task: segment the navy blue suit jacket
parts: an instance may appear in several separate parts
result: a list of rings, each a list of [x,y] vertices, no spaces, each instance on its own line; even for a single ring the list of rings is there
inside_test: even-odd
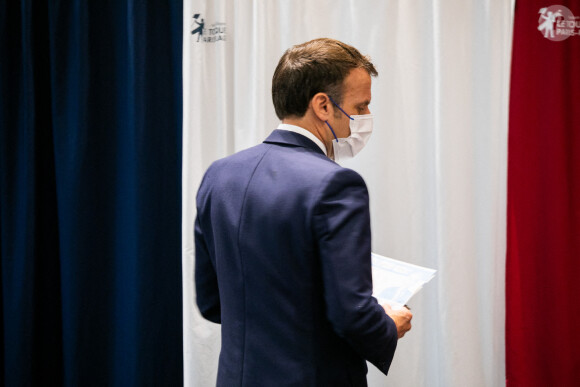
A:
[[[373,297],[370,260],[371,242],[368,193],[363,179],[354,171],[344,168],[327,158],[316,144],[301,134],[276,129],[263,143],[212,163],[205,175],[197,195],[195,280],[198,306],[204,318],[222,325],[222,345],[219,362],[217,386],[366,386],[366,359],[387,374],[397,343],[396,326]]]

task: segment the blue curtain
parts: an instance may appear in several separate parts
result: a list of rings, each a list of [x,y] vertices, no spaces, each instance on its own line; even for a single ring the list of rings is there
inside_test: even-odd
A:
[[[182,1],[141,1],[121,0],[78,1],[0,0],[0,248],[1,252],[0,323],[1,332],[0,375],[6,386],[50,385],[81,386],[183,385],[181,251]]]

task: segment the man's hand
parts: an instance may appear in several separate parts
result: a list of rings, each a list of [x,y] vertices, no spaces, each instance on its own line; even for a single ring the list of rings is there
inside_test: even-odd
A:
[[[411,320],[413,316],[409,309],[405,307],[401,308],[402,309],[393,310],[389,304],[384,304],[382,305],[387,315],[392,318],[396,325],[398,334],[398,338],[402,338],[411,328]]]

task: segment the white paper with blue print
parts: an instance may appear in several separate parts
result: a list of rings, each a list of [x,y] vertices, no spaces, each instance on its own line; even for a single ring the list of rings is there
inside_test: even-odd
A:
[[[402,308],[409,300],[416,293],[428,282],[435,276],[436,270],[411,264],[376,254],[371,252],[372,266],[373,290],[373,296],[376,297],[380,304],[389,303],[393,309]]]

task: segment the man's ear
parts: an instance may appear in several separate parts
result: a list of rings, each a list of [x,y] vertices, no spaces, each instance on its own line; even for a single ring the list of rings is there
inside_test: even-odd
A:
[[[314,114],[322,121],[326,121],[331,118],[334,112],[333,111],[332,103],[329,98],[327,94],[321,92],[314,95],[310,102],[310,106]]]

